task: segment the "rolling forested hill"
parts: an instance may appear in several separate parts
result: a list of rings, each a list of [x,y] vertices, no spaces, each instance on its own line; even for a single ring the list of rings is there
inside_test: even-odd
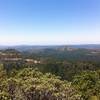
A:
[[[29,48],[24,46],[24,48],[22,47],[14,47],[4,48],[0,50],[0,92],[0,100],[13,100],[15,97],[15,100],[88,100],[88,99],[92,100],[92,98],[97,98],[94,100],[99,100],[100,90],[100,49],[94,48],[77,47],[61,46],[38,46],[40,47],[34,46],[35,47],[30,46]]]

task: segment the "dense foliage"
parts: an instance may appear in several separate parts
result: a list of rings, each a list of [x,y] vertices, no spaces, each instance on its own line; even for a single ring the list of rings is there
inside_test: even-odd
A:
[[[38,69],[33,70],[32,68],[25,68],[19,71],[16,71],[12,72],[12,75],[8,76],[6,74],[3,68],[2,70],[1,68],[0,72],[0,90],[0,100],[80,100],[80,95],[78,95],[78,92],[72,87],[70,82],[65,81],[61,81],[60,78],[61,77],[58,77],[49,73],[44,74],[37,70]],[[1,67],[2,69],[2,66],[0,66]]]
[[[31,68],[30,67],[17,70],[14,70],[8,75],[6,70],[3,67],[3,65],[0,65],[0,100],[86,100],[90,98],[92,96],[98,96],[99,98],[100,92],[100,71],[86,71],[80,74],[75,76],[72,82],[69,82],[65,80],[61,80],[61,77],[56,76],[50,73],[46,73],[44,74],[37,69]]]
[[[87,71],[86,73],[86,71],[80,74],[81,75],[76,75],[74,78],[73,83],[75,87],[79,92],[80,90],[81,96],[85,99],[87,99],[92,96],[100,96],[100,70],[96,71]]]

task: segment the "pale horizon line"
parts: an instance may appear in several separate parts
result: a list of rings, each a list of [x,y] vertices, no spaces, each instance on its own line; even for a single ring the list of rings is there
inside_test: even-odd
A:
[[[5,46],[6,48],[6,46],[10,47],[15,46],[61,46],[74,45],[100,45],[100,43],[77,43],[79,44],[75,43],[77,44],[71,43],[73,44],[17,44],[13,45],[5,44],[0,44],[0,46]]]

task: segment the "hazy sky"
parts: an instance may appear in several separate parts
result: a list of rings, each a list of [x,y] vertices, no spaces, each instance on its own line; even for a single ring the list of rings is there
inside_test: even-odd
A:
[[[0,45],[8,45],[31,44],[39,45],[58,44],[87,44],[85,43],[91,44],[100,43],[100,0],[0,0]]]

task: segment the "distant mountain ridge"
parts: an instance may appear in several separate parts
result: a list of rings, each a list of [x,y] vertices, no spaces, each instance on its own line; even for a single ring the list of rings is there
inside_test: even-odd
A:
[[[49,49],[47,48],[52,49],[63,49],[67,48],[80,49],[89,49],[100,50],[100,44],[86,44],[82,45],[49,45],[43,46],[45,45],[41,46],[43,45],[25,45],[11,46],[0,46],[1,51],[3,49],[15,49],[19,51],[23,51],[34,50],[38,50]]]
[[[8,46],[1,49],[3,50],[0,50],[2,55],[2,53],[4,53],[11,54],[9,53],[14,53],[16,56],[16,53],[19,53],[24,56],[23,57],[23,58],[38,59],[36,60],[41,59],[44,61],[47,61],[48,59],[51,60],[53,59],[54,61],[54,59],[60,61],[85,61],[100,62],[100,45],[62,45],[56,46],[58,45],[52,46],[32,46],[26,45],[22,46],[22,45],[20,46]]]

